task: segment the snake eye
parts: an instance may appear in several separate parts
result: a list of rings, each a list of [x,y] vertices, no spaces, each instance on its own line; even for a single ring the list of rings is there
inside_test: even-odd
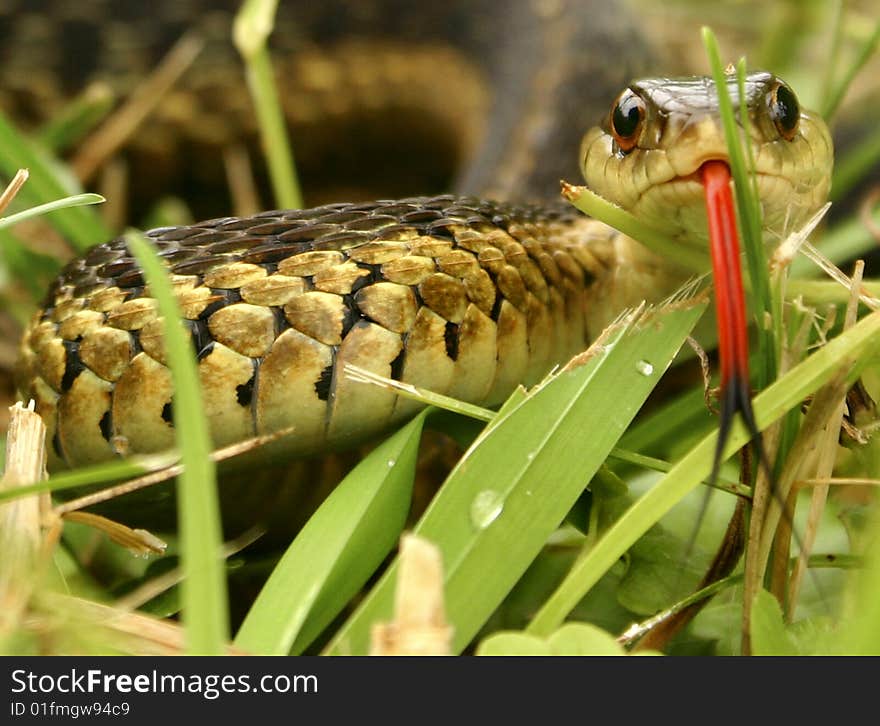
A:
[[[797,130],[800,117],[800,108],[796,97],[792,90],[785,84],[780,82],[768,94],[767,99],[770,116],[781,136],[789,141],[793,138]]]
[[[610,126],[612,134],[622,152],[627,153],[634,148],[638,140],[646,114],[646,108],[644,100],[630,89],[626,89],[618,98],[612,109],[610,117]]]

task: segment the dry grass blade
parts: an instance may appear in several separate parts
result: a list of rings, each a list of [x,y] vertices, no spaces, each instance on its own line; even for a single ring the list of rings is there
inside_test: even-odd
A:
[[[818,266],[833,280],[847,290],[853,290],[853,280],[832,263],[825,255],[808,242],[804,241],[802,248],[804,255]],[[865,290],[861,278],[855,289],[859,301],[871,310],[880,309],[880,301]]]
[[[145,529],[133,529],[106,517],[88,512],[70,512],[63,518],[67,521],[77,522],[98,530],[106,534],[112,541],[129,550],[136,556],[159,555],[164,554],[167,547],[166,543]]]
[[[170,466],[163,466],[160,470],[151,472],[137,478],[66,502],[55,507],[54,514],[62,515],[149,487],[168,480],[180,474],[184,470],[181,464],[175,464]],[[293,428],[286,428],[274,433],[252,438],[212,451],[209,458],[216,463],[253,450],[259,447],[270,443],[291,433]]]
[[[181,582],[184,574],[179,566],[171,570],[151,579],[115,601],[115,608],[125,610],[133,610],[142,606]],[[258,540],[266,531],[262,529],[255,528],[245,532],[240,536],[224,545],[223,550],[223,555],[226,560]]]
[[[126,103],[91,135],[80,147],[70,166],[79,179],[84,182],[90,179],[104,162],[118,150],[152,111],[167,92],[190,66],[202,49],[203,40],[195,34],[187,34],[180,39],[148,78],[138,86]]]
[[[344,374],[352,381],[365,384],[374,385],[393,391],[402,397],[425,404],[430,405],[483,421],[490,421],[497,415],[494,411],[447,396],[404,382],[385,377],[363,368],[352,364],[344,364]]]
[[[124,227],[130,211],[128,207],[128,195],[130,182],[129,175],[129,167],[127,161],[120,157],[113,157],[105,163],[99,176],[99,192],[107,201],[101,208],[100,213],[105,224],[111,229],[118,230]]]
[[[404,535],[401,539],[394,620],[389,623],[377,623],[372,627],[370,655],[450,655],[453,627],[446,621],[443,592],[444,581],[441,552],[438,547],[427,540],[413,535]]]
[[[53,628],[64,628],[67,635],[80,632],[93,643],[106,643],[111,652],[133,655],[184,655],[186,642],[184,629],[178,624],[76,597],[46,592],[41,595],[41,610],[28,625],[30,629],[43,630],[51,634]],[[240,650],[228,645],[223,649],[226,655],[244,655]]]
[[[0,505],[0,559],[3,563],[0,573],[0,643],[16,627],[26,607],[35,583],[42,541],[41,533],[40,496],[30,496]],[[28,408],[17,402],[11,409],[11,419],[7,439],[6,470],[0,483],[0,488],[11,488],[37,481],[45,477],[45,426],[31,404]]]
[[[27,169],[19,169],[13,178],[2,193],[0,193],[0,216],[12,201],[29,177],[29,173]]]
[[[785,605],[788,617],[792,617],[809,556],[815,541],[820,519],[827,499],[829,488],[829,484],[819,484],[813,490],[807,521],[800,545],[800,554],[790,577]],[[836,451],[845,409],[845,390],[834,409],[829,416],[828,422],[818,442],[815,457],[815,478],[821,480],[831,477],[836,459]],[[844,330],[851,328],[855,324],[858,309],[859,293],[865,263],[859,261],[856,266],[852,280],[851,295],[844,322]]]
[[[841,397],[846,391],[848,377],[855,363],[843,361],[838,373],[821,389],[815,395],[788,456],[786,465],[775,483],[775,489],[771,491],[765,515],[760,523],[761,533],[757,545],[754,576],[754,584],[760,583],[763,579],[778,528],[782,522],[791,520],[792,512],[784,510],[783,503],[787,500],[795,480],[799,478],[802,466],[811,459],[810,454],[816,445],[818,438],[825,429]],[[744,626],[748,625],[749,601],[746,600],[744,611]]]
[[[751,629],[751,609],[773,549],[773,561],[769,563],[771,574],[771,590],[782,605],[789,587],[788,564],[794,507],[794,482],[805,477],[812,468],[820,478],[829,476],[835,459],[834,449],[838,436],[847,386],[848,367],[843,366],[840,372],[816,393],[800,428],[784,467],[773,489],[765,476],[760,475],[753,506],[747,554],[743,615],[744,652],[748,652]],[[858,279],[850,282],[851,299],[844,331],[854,325],[861,280],[860,274]],[[811,507],[812,529],[815,530],[827,490],[820,488]],[[806,317],[792,346],[796,351],[804,346],[813,319]],[[808,555],[815,533],[809,526],[800,548]],[[798,359],[800,352],[789,352],[789,358]],[[796,601],[790,599],[788,607],[793,610]],[[803,576],[802,564],[798,580]],[[797,594],[794,588],[789,594]]]
[[[242,144],[235,144],[224,148],[223,158],[226,177],[235,215],[244,217],[254,215],[264,208],[259,197],[258,187],[247,148]]]

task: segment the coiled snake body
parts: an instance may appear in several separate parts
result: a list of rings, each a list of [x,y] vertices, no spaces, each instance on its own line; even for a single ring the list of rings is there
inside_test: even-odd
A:
[[[303,454],[341,446],[386,429],[415,411],[414,405],[386,391],[350,381],[342,372],[346,362],[479,404],[498,403],[519,383],[532,381],[580,349],[625,305],[664,296],[681,280],[681,273],[618,233],[559,204],[520,205],[447,195],[376,202],[335,204],[299,211],[274,211],[246,218],[229,217],[147,233],[168,263],[198,359],[211,431],[217,445],[292,426],[287,453]],[[66,267],[25,335],[19,380],[23,397],[35,399],[53,438],[53,456],[69,465],[90,464],[122,453],[158,451],[173,445],[173,395],[154,304],[122,239],[98,246]],[[703,238],[702,190],[695,176],[702,162],[727,157],[717,120],[714,85],[700,78],[692,81],[647,81],[631,85],[617,101],[603,126],[587,132],[580,161],[590,187],[680,237]],[[793,126],[790,89],[768,73],[751,75],[746,96],[766,220],[778,229],[799,224],[826,196],[832,144],[820,119],[795,107]],[[505,115],[507,85],[485,145],[459,180],[459,189],[492,188],[512,196],[511,170],[523,170],[522,196],[534,196],[536,186],[552,197],[567,167],[547,150],[563,147],[572,164],[577,157],[570,128],[556,140],[552,131],[578,122],[565,116],[571,97],[524,130]],[[577,92],[583,68],[549,83],[544,99]]]

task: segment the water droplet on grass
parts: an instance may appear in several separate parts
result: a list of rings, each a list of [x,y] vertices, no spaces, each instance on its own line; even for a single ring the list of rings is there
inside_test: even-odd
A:
[[[471,523],[478,529],[485,529],[500,516],[503,510],[504,503],[502,497],[498,492],[491,490],[483,490],[476,495],[471,505],[470,512]]]

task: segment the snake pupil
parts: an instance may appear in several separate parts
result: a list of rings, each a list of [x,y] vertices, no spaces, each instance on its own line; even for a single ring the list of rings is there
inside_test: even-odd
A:
[[[796,96],[787,85],[780,83],[770,94],[769,103],[770,115],[780,134],[787,139],[793,138],[798,126],[800,115],[799,105]]]
[[[645,104],[643,99],[628,88],[620,96],[613,107],[611,115],[611,129],[615,139],[623,152],[627,152],[634,148],[645,114]]]

